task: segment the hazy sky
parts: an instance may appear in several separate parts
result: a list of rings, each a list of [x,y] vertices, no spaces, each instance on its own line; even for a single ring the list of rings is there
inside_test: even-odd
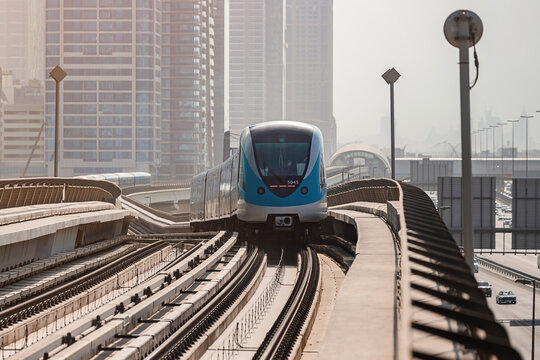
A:
[[[467,9],[476,12],[482,20],[484,27],[483,35],[476,47],[480,64],[480,74],[478,82],[471,92],[471,114],[472,128],[484,127],[488,116],[499,117],[499,121],[518,118],[522,114],[537,115],[529,121],[529,139],[536,137],[531,145],[540,146],[540,113],[534,112],[540,109],[540,0],[495,0],[459,1],[425,0],[392,0],[376,1],[334,0],[334,112],[338,126],[338,142],[357,140],[373,143],[380,131],[381,118],[389,115],[389,85],[380,77],[388,68],[395,67],[402,75],[395,85],[396,147],[409,144],[408,150],[425,151],[436,143],[447,140],[455,145],[460,142],[459,82],[458,49],[448,44],[443,33],[443,24],[449,14],[458,9]],[[524,148],[524,123],[516,127],[516,144]],[[511,138],[510,125],[505,128],[505,141]],[[471,47],[471,82],[475,75]],[[500,142],[500,131],[496,129],[496,141]]]

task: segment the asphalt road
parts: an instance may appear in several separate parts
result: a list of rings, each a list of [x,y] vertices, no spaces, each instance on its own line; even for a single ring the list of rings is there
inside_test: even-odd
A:
[[[531,359],[532,317],[532,287],[516,283],[512,280],[501,275],[480,267],[479,272],[475,274],[477,281],[488,281],[492,286],[492,297],[487,297],[488,305],[492,310],[496,319],[504,326],[508,333],[512,344],[518,352],[522,355],[523,359]],[[517,304],[496,304],[496,294],[502,290],[512,290],[517,298]],[[540,308],[537,306],[535,337],[535,358],[540,359],[540,321],[538,314]],[[537,291],[536,301],[540,300],[540,292]]]

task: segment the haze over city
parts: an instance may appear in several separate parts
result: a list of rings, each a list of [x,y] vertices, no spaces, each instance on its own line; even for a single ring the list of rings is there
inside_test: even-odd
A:
[[[367,2],[336,0],[334,4],[334,110],[338,128],[338,141],[342,143],[360,140],[389,148],[389,139],[381,136],[381,118],[389,123],[389,89],[380,75],[389,68],[394,67],[403,75],[395,84],[396,147],[409,144],[407,151],[427,152],[435,150],[432,146],[445,140],[454,145],[460,143],[458,50],[447,42],[443,33],[443,24],[450,13],[460,8],[472,10],[481,17],[484,27],[483,35],[476,48],[481,66],[478,82],[471,92],[471,121],[473,130],[510,119],[518,119],[520,115],[536,115],[529,123],[530,147],[540,146],[540,117],[534,112],[540,109],[540,22],[538,18],[540,3],[534,0],[517,1],[435,1],[423,0],[401,1],[396,0]],[[524,121],[516,127],[516,143],[520,151],[524,145]],[[471,47],[470,56],[471,83],[476,73]],[[510,139],[510,127],[505,126],[505,140]],[[389,125],[382,130],[388,131]]]

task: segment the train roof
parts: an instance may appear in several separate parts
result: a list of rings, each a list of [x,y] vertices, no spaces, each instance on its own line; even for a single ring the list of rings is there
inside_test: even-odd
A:
[[[301,122],[293,121],[270,121],[248,126],[252,134],[256,133],[260,131],[266,132],[267,131],[273,132],[274,131],[286,131],[288,130],[301,133],[312,134],[315,130],[319,130],[316,126],[309,124]]]

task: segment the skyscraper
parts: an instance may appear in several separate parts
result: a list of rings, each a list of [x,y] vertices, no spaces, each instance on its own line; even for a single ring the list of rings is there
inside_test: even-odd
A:
[[[43,25],[44,23],[42,15],[44,6],[44,0],[0,0],[0,65],[3,69],[12,71],[14,80],[17,82],[25,83],[29,80],[36,79],[42,81],[43,65],[42,57],[43,51]]]
[[[285,45],[284,40],[284,0],[230,0],[229,49],[229,124],[231,135],[231,147],[236,148],[238,144],[238,138],[243,128],[249,125],[269,120],[282,120],[284,116],[283,112],[284,108],[283,104],[285,91],[284,76],[284,60],[283,53]]]
[[[287,0],[286,40],[287,44],[286,63],[286,79],[287,89],[286,116],[288,120],[302,121],[318,126],[324,135],[324,149],[326,158],[330,157],[336,150],[336,127],[333,115],[333,17],[333,0]]]
[[[69,74],[62,83],[60,120],[59,175],[64,176],[104,172],[135,171],[148,171],[155,173],[160,162],[159,151],[161,105],[161,0],[46,0],[46,73],[58,64]],[[46,161],[53,161],[54,141],[55,81],[49,78],[46,82]]]
[[[225,148],[228,147],[224,135],[229,129],[228,101],[229,97],[229,50],[228,46],[229,38],[229,0],[215,0],[215,6],[214,19],[215,23],[214,28],[214,121],[214,163],[217,164],[229,155]]]
[[[213,146],[214,88],[214,17],[216,10],[215,0],[195,0],[187,1],[163,0],[162,50],[162,139],[161,147],[162,155],[162,163],[158,173],[161,178],[188,179],[205,168],[213,165],[214,150]]]
[[[30,80],[27,85],[14,84],[12,70],[0,70],[0,173],[2,178],[19,177],[23,174],[35,176],[44,176],[46,172],[44,150],[43,113],[43,86],[38,80]]]

